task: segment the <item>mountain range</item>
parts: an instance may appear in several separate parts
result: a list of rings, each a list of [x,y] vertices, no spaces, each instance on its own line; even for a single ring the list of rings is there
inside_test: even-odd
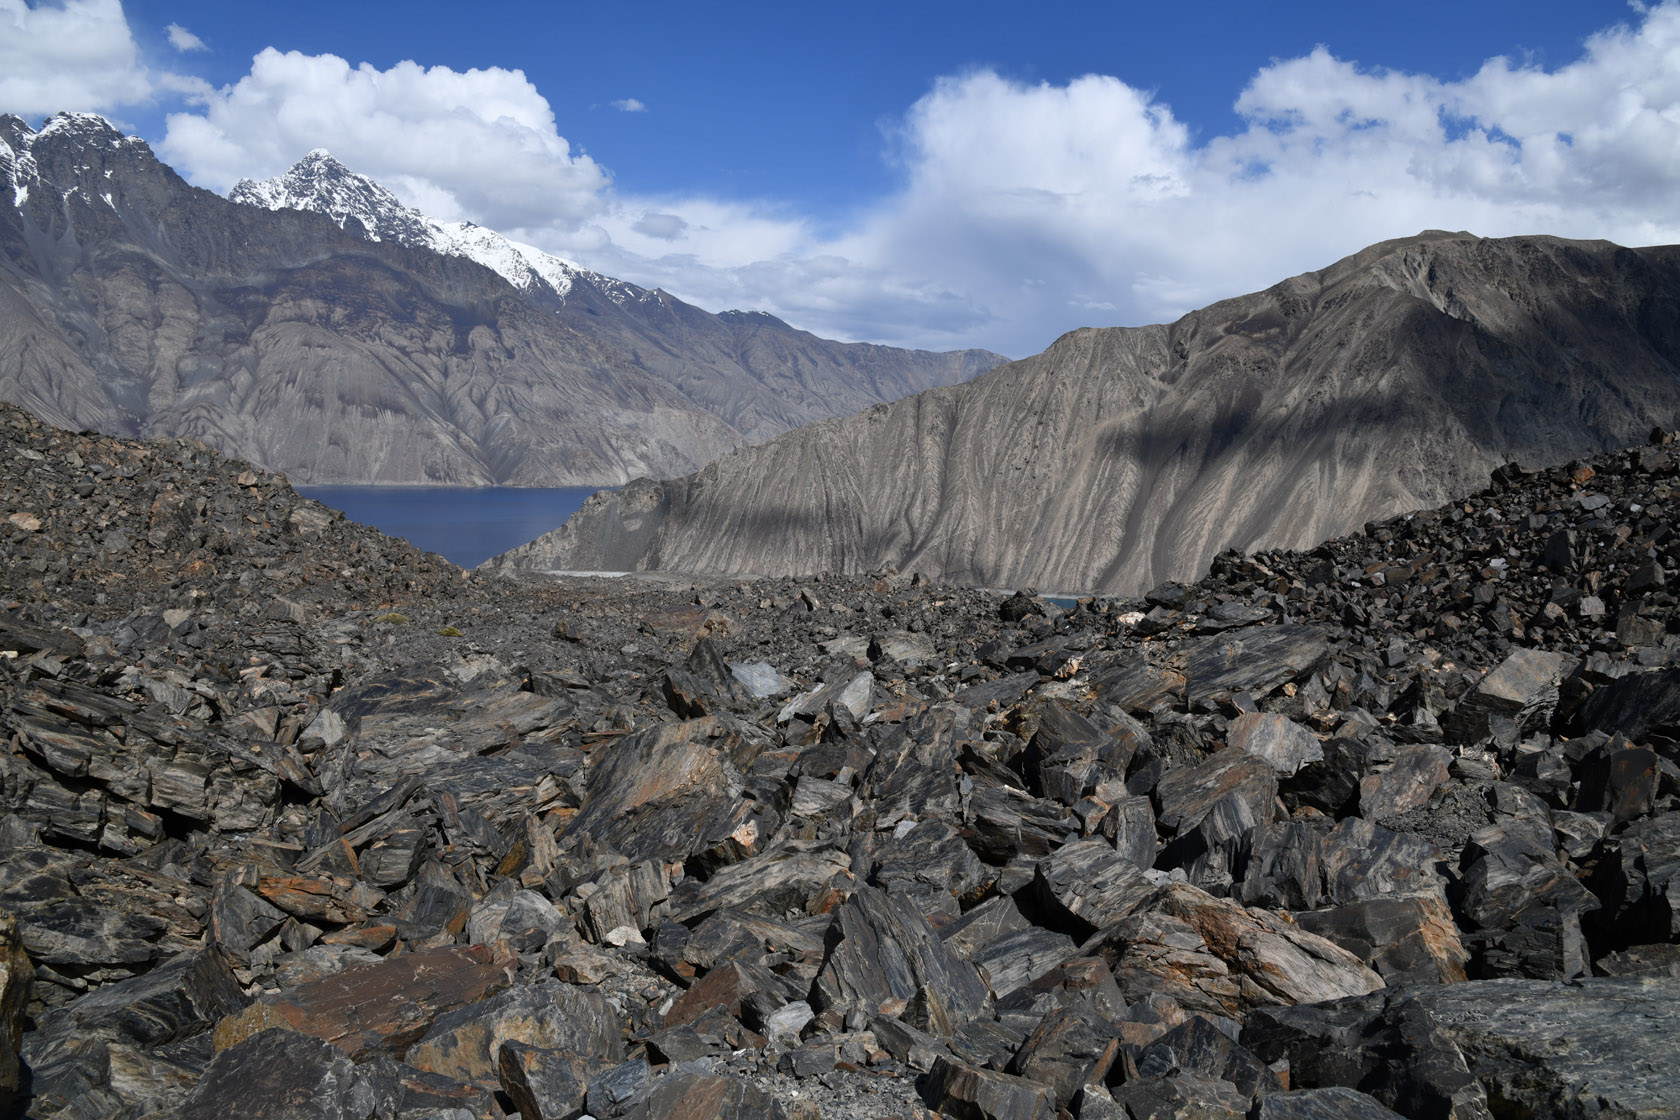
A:
[[[1167,580],[1197,578],[1221,550],[1312,546],[1374,520],[1439,503],[1486,484],[1490,471],[1508,461],[1547,465],[1613,448],[1680,420],[1680,247],[1633,248],[1536,236],[1496,239],[1436,231],[1381,244],[1258,293],[1216,303],[1163,326],[1074,330],[1040,354],[962,384],[932,390],[726,455],[694,474],[596,495],[563,527],[490,563],[515,568],[697,571],[723,574],[861,572],[886,564],[972,585],[1136,594]]]
[[[606,485],[691,471],[725,451],[777,435],[801,424],[964,379],[1005,360],[984,350],[937,353],[823,340],[763,313],[707,313],[672,296],[599,275],[467,223],[441,223],[403,205],[387,190],[316,151],[274,181],[239,183],[229,199],[189,186],[140,141],[94,115],[56,114],[37,131],[17,117],[0,117],[0,395],[59,425],[132,436],[189,436],[304,483]]]

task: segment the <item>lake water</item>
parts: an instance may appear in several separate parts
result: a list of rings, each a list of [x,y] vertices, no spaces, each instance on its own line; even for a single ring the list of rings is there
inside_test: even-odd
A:
[[[480,488],[348,486],[297,486],[301,493],[343,513],[351,519],[374,527],[388,535],[402,537],[424,550],[438,553],[467,569],[560,526],[598,487],[543,488],[501,487]]]

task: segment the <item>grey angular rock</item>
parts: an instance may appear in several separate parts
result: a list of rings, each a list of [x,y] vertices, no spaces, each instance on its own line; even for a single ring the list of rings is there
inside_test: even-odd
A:
[[[345,1053],[315,1038],[284,1029],[270,1029],[258,1033],[219,1053],[176,1115],[182,1120],[224,1120],[231,1115],[259,1120],[365,1120],[374,1114],[376,1098]]]
[[[878,1015],[900,1016],[929,1033],[945,1038],[986,1008],[991,996],[972,965],[952,954],[922,916],[906,900],[863,885],[837,911],[827,939],[827,953],[813,990],[818,1010],[860,1011],[867,1021]]]

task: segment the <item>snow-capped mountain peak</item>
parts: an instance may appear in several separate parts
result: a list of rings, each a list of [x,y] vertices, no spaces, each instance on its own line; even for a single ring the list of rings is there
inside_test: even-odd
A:
[[[652,292],[594,272],[470,222],[445,223],[404,205],[393,193],[370,178],[351,171],[324,149],[316,148],[282,175],[266,180],[241,179],[229,194],[230,201],[270,209],[297,209],[323,214],[347,231],[370,241],[389,241],[446,255],[466,257],[496,272],[522,291],[545,286],[563,301],[579,281],[588,284],[622,305],[657,298]]]

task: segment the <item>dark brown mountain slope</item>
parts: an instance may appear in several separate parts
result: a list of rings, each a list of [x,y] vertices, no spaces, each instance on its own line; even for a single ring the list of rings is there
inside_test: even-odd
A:
[[[507,566],[573,569],[670,569],[737,573],[863,571],[885,563],[974,584],[1136,593],[1166,579],[1194,577],[1221,549],[1306,546],[1366,522],[1473,490],[1502,462],[1551,463],[1609,448],[1680,419],[1680,247],[1629,248],[1532,236],[1498,240],[1432,232],[1377,245],[1320,271],[1189,314],[1172,325],[1072,331],[1044,353],[969,382],[810,426],[756,448],[733,453],[692,476],[595,497],[567,526],[500,559]]]

